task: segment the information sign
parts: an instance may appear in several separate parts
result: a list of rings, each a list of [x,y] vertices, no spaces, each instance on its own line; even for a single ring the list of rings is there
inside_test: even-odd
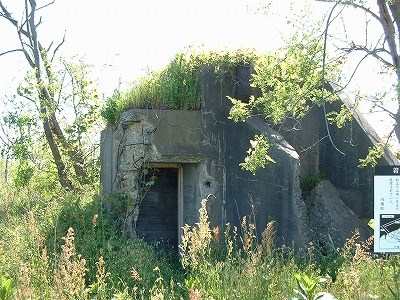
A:
[[[377,252],[387,253],[392,252],[400,252],[400,166],[379,166],[375,167],[374,184],[374,251]]]

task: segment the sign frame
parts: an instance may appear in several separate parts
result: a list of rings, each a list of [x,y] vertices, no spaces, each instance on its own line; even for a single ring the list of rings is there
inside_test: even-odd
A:
[[[397,165],[393,166],[375,166],[374,183],[374,252],[381,253],[400,253],[400,166]]]

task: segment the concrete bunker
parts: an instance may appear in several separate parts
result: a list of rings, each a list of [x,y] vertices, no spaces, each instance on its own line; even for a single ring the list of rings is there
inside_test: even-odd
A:
[[[253,117],[245,123],[236,124],[228,119],[231,103],[225,97],[244,97],[252,92],[248,82],[250,68],[239,66],[235,76],[227,76],[218,79],[212,67],[204,68],[200,78],[201,96],[201,110],[168,110],[134,109],[125,111],[117,124],[108,127],[102,132],[101,151],[101,180],[104,193],[123,192],[130,195],[133,202],[143,202],[136,222],[133,215],[129,223],[132,235],[142,237],[147,241],[167,240],[176,248],[180,241],[181,229],[184,224],[194,225],[197,221],[201,200],[213,195],[207,207],[212,227],[219,227],[222,231],[227,223],[240,229],[243,216],[250,216],[256,224],[257,232],[260,236],[269,221],[276,221],[277,244],[304,247],[312,240],[342,229],[328,228],[321,234],[322,227],[333,226],[341,220],[333,219],[322,226],[316,225],[320,216],[313,205],[322,199],[331,198],[331,185],[321,185],[313,201],[304,200],[300,186],[300,179],[309,171],[329,170],[327,179],[343,190],[343,195],[350,189],[359,189],[354,193],[361,193],[362,208],[358,217],[368,215],[371,201],[368,184],[372,177],[372,171],[342,170],[339,164],[356,168],[360,153],[349,156],[344,160],[331,150],[326,139],[316,144],[325,134],[320,122],[320,112],[310,112],[309,119],[303,120],[302,131],[279,132],[271,128],[261,118]],[[249,147],[249,140],[257,134],[263,134],[273,145],[269,153],[277,161],[253,175],[238,166],[243,160]],[[140,199],[140,173],[144,167],[158,173],[159,180],[144,199]],[[355,121],[360,129],[357,133],[365,146],[373,145],[369,131],[362,127],[356,115]],[[344,141],[344,132],[332,130],[332,137],[337,141]],[[348,225],[346,233],[337,235],[341,244],[344,237],[350,237],[353,233]],[[354,224],[360,225],[356,216],[351,210],[346,216],[357,220]],[[380,164],[393,163],[386,156]],[[349,186],[348,182],[363,183]],[[360,177],[363,181],[350,181]],[[354,146],[345,142],[346,147]],[[337,178],[344,179],[343,184]]]

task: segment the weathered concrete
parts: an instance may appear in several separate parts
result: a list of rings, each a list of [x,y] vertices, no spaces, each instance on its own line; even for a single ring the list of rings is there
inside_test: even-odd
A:
[[[373,235],[373,230],[359,219],[343,202],[340,198],[337,190],[329,181],[325,180],[317,185],[312,191],[309,197],[308,212],[311,228],[313,228],[315,239],[321,247],[326,248],[325,250],[332,250],[338,247],[344,247],[347,238],[348,240],[355,232],[358,228],[360,235],[360,239],[365,241],[368,238]]]
[[[278,244],[293,244],[297,247],[306,246],[310,237],[305,205],[302,200],[299,184],[299,160],[296,152],[283,138],[259,119],[255,118],[244,124],[236,124],[228,119],[231,103],[225,96],[234,97],[237,93],[248,94],[248,86],[244,85],[238,88],[239,80],[231,77],[217,78],[212,68],[205,68],[201,76],[202,111],[130,110],[123,113],[117,125],[107,128],[102,135],[102,184],[105,193],[121,191],[130,195],[133,200],[138,199],[139,173],[143,166],[181,166],[183,171],[182,178],[183,205],[181,206],[183,222],[192,225],[198,221],[198,211],[201,200],[211,195],[208,210],[212,226],[219,226],[222,231],[227,221],[240,229],[241,219],[245,216],[255,217],[259,237],[269,221],[274,219],[277,223],[277,232]],[[273,144],[271,152],[277,162],[260,171],[254,176],[239,167],[249,146],[249,141],[256,134],[264,134]],[[128,222],[133,226],[134,220]],[[138,223],[141,217],[139,213]]]
[[[305,247],[312,236],[312,229],[317,233],[315,238],[323,242],[323,235],[330,234],[339,244],[352,234],[355,225],[369,234],[357,218],[341,200],[335,188],[324,181],[314,190],[307,207],[303,200],[299,182],[301,178],[323,172],[334,186],[340,189],[343,197],[358,216],[367,217],[372,214],[372,168],[358,169],[359,158],[366,157],[367,149],[381,141],[356,110],[352,110],[355,119],[341,130],[333,125],[326,126],[323,107],[315,107],[300,121],[288,120],[275,131],[259,118],[253,117],[245,123],[236,124],[228,119],[231,104],[227,96],[247,99],[254,92],[248,82],[252,71],[250,66],[240,65],[235,75],[218,78],[211,67],[203,69],[200,80],[202,109],[197,111],[154,110],[140,109],[130,110],[123,113],[117,125],[108,127],[102,134],[101,156],[102,162],[101,181],[105,193],[121,191],[130,195],[133,201],[139,200],[140,172],[144,167],[167,168],[178,168],[177,191],[179,200],[178,213],[181,223],[192,225],[197,222],[201,199],[209,197],[208,210],[212,226],[218,226],[222,230],[227,222],[240,229],[241,221],[245,215],[255,221],[259,237],[269,221],[275,220],[277,225],[277,243]],[[253,175],[238,166],[244,160],[250,139],[262,134],[273,144],[269,154],[277,161]],[[392,164],[398,162],[387,152],[379,164]],[[340,104],[326,104],[326,111],[339,110]],[[147,216],[139,214],[138,222]],[[135,223],[131,216],[131,227]],[[344,224],[336,228],[336,223]]]
[[[211,138],[219,137],[214,143],[217,147],[214,150],[218,157],[219,176],[222,180],[222,198],[227,203],[222,203],[224,219],[240,229],[241,221],[244,216],[253,218],[256,224],[259,237],[269,221],[276,220],[278,244],[293,244],[297,247],[306,245],[310,237],[305,205],[301,198],[301,191],[299,185],[299,157],[292,147],[276,132],[267,126],[265,122],[258,118],[252,118],[248,122],[238,124],[228,120],[231,103],[227,100],[226,96],[234,97],[237,93],[234,83],[242,81],[228,78],[219,83],[210,69],[205,69],[201,77],[202,87],[203,110],[205,110],[205,127]],[[239,163],[243,162],[247,150],[250,146],[249,142],[256,134],[265,136],[273,145],[271,153],[277,163],[268,165],[265,169],[259,170],[255,176],[239,167]],[[241,87],[239,93],[243,95],[249,92],[246,88]],[[242,72],[238,75],[242,76],[243,67],[239,67]]]
[[[348,189],[344,190],[340,189],[337,189],[340,198],[346,205],[349,208],[360,218],[362,218],[363,214],[363,199],[361,191],[357,189]]]
[[[227,191],[227,207],[228,217],[234,225],[240,226],[241,217],[250,216],[254,218],[259,232],[263,230],[268,222],[272,220],[276,220],[278,244],[292,245],[292,241],[295,247],[304,246],[310,239],[310,231],[306,211],[306,207],[301,197],[301,192],[299,184],[299,175],[300,167],[298,154],[294,150],[282,137],[269,127],[260,119],[254,118],[245,123],[236,124],[230,123],[227,136],[228,154],[229,160],[226,164]],[[239,163],[243,162],[246,152],[250,145],[248,141],[256,135],[264,134],[273,145],[269,153],[277,163],[267,165],[266,169],[261,169],[254,175],[240,168]]]
[[[340,94],[342,102],[326,103],[325,112],[335,111],[339,112],[343,103],[350,110],[354,118],[343,127],[339,129],[336,125],[327,123],[323,107],[313,107],[303,119],[298,121],[288,120],[279,128],[279,132],[294,148],[299,154],[301,163],[300,172],[301,180],[311,175],[322,173],[331,181],[334,186],[343,190],[356,190],[360,191],[362,198],[361,208],[356,212],[360,217],[373,218],[373,168],[369,167],[365,168],[359,168],[359,159],[367,156],[369,148],[383,142],[358,110],[354,108],[344,94]],[[391,165],[398,164],[398,159],[386,148],[384,157],[378,160],[378,165]],[[356,203],[349,203],[350,207],[356,207]]]

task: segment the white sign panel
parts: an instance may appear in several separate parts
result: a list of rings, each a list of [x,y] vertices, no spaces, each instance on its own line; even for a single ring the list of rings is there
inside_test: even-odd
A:
[[[394,252],[400,252],[400,166],[378,166],[375,168],[374,183],[374,220],[375,224],[374,229],[374,251],[383,253]]]

